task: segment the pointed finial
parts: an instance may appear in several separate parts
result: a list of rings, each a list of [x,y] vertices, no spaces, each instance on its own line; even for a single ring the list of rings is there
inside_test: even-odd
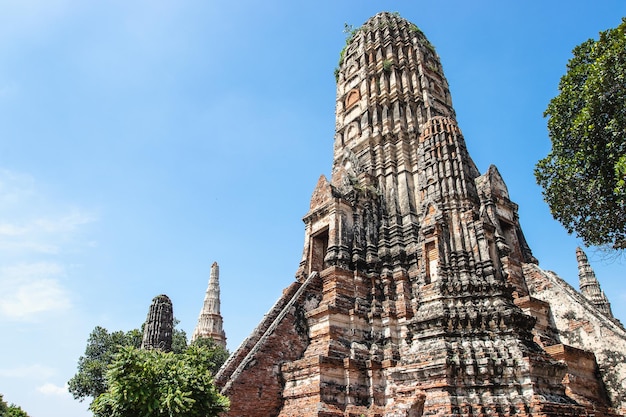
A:
[[[226,337],[223,328],[223,319],[220,312],[220,297],[219,274],[219,267],[217,262],[213,262],[211,268],[209,281],[204,300],[203,306],[199,315],[198,322],[191,339],[193,341],[199,338],[212,338],[219,346],[226,347]]]
[[[593,270],[584,251],[580,247],[576,247],[576,254],[578,265],[580,293],[608,317],[613,318],[610,303],[602,290]]]

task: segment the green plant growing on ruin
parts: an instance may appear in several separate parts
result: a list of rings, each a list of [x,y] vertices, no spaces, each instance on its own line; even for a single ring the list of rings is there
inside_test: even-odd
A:
[[[424,36],[423,32],[418,28],[418,26],[412,23],[411,25],[410,23],[409,30],[412,32],[417,33],[423,36]]]
[[[343,33],[346,35],[345,44],[341,51],[340,50],[338,65],[334,71],[335,80],[338,81],[339,77],[339,71],[340,71],[339,67],[344,63],[345,57],[346,52],[349,45],[355,37],[358,32],[361,28],[360,27],[356,28],[352,25],[344,22],[344,26]]]
[[[356,28],[352,25],[344,22],[344,28],[343,33],[346,35],[345,44],[340,52],[339,61],[339,67],[343,64],[345,58],[345,54],[348,47],[360,29],[360,27]]]
[[[390,72],[392,68],[394,63],[393,60],[389,59],[385,59],[384,61],[383,59],[383,70],[386,72]]]
[[[434,54],[436,54],[436,51],[434,47],[428,40],[423,32],[419,27],[414,24],[410,24],[409,29],[409,31],[414,33],[418,35],[420,39],[420,41],[428,50]]]
[[[436,55],[436,51],[434,46],[425,38],[424,37],[423,45],[431,52],[435,55]]]

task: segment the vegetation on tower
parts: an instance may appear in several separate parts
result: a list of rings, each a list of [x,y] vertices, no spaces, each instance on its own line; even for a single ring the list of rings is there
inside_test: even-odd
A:
[[[374,24],[371,19],[363,25],[358,27],[353,26],[352,24],[344,23],[345,44],[339,54],[338,64],[334,71],[335,81],[339,80],[340,67],[343,65],[348,47],[361,31],[381,29],[387,27],[393,27],[398,25],[398,19],[390,19],[383,21],[379,21]],[[414,24],[405,21],[408,26],[408,31],[417,35],[421,44],[435,54],[435,48],[428,40],[420,29]],[[387,73],[391,70],[393,63],[391,60],[386,59],[383,64],[383,68]],[[392,12],[388,14],[396,18],[402,19],[399,12]]]

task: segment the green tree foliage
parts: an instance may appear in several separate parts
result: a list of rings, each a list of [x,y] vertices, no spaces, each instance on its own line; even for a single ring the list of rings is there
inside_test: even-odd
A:
[[[228,399],[218,393],[213,383],[212,374],[209,370],[213,360],[210,349],[198,346],[191,346],[184,352],[179,354],[154,350],[142,350],[131,347],[124,347],[116,355],[107,375],[109,386],[108,390],[97,398],[90,407],[96,417],[134,417],[138,416],[151,417],[213,417],[227,410],[229,405]]]
[[[6,402],[5,402],[3,398],[3,394],[0,394],[0,417],[4,417],[8,410],[8,406]]]
[[[117,331],[110,333],[103,327],[97,326],[91,333],[88,339],[84,356],[81,356],[78,361],[78,371],[68,382],[68,389],[75,399],[83,400],[87,397],[97,398],[101,394],[105,392],[107,388],[106,375],[108,365],[112,363],[114,356],[124,346],[140,347],[142,335],[139,330],[135,329],[128,332]]]
[[[535,174],[538,184],[543,187],[543,195],[554,217],[563,224],[569,233],[576,233],[588,245],[595,245],[621,250],[626,248],[626,18],[618,27],[601,32],[598,41],[590,39],[576,47],[567,66],[567,71],[560,81],[558,95],[551,100],[544,114],[548,118],[548,129],[552,144],[551,152],[536,165]]]
[[[186,350],[188,346],[187,341],[187,336],[185,331],[180,329],[176,328],[180,321],[174,318],[174,327],[172,335],[172,351],[175,353],[181,353]],[[142,334],[143,332],[143,326],[142,328]]]
[[[139,329],[134,329],[127,332],[117,331],[109,333],[107,329],[97,326],[92,332],[89,337],[84,355],[79,358],[77,372],[68,382],[68,389],[75,399],[82,401],[87,397],[96,398],[107,390],[108,386],[106,376],[107,368],[112,362],[115,355],[124,347],[131,347],[140,348],[143,332]],[[175,353],[182,353],[187,347],[187,337],[184,331],[175,328],[172,336],[173,340],[172,348]]]
[[[0,417],[29,417],[29,415],[20,407],[13,404],[9,405],[4,401],[2,393],[0,396]]]
[[[195,346],[205,348],[206,352],[207,359],[206,363],[210,372],[214,375],[217,373],[220,368],[226,361],[230,355],[228,350],[216,344],[212,338],[198,338],[192,342],[191,346]]]
[[[9,405],[6,417],[29,417],[29,416],[26,411],[25,411],[20,407],[13,404],[12,404],[10,405]]]

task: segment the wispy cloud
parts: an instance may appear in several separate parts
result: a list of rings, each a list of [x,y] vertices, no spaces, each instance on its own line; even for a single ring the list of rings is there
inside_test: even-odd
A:
[[[36,388],[38,391],[46,395],[50,395],[63,396],[69,395],[68,389],[67,385],[61,386],[56,385],[52,383],[46,383]]]
[[[65,275],[64,269],[60,264],[40,262],[29,264],[21,264],[0,268],[0,293],[4,294],[0,301],[0,315],[15,320],[30,320],[43,313],[63,311],[71,308],[71,301],[68,293],[62,286],[59,280]]]
[[[93,246],[93,242],[86,241],[81,235],[87,225],[97,221],[97,217],[88,211],[65,203],[47,195],[32,176],[0,169],[0,232],[0,258],[4,259],[0,267],[0,318],[12,320],[31,321],[43,317],[45,313],[66,311],[72,307],[71,296],[64,282],[67,278],[67,265],[76,262],[64,255]]]
[[[53,254],[61,252],[61,244],[65,242],[70,238],[72,234],[78,231],[80,227],[96,220],[95,215],[76,209],[72,209],[69,213],[56,216],[38,217],[19,220],[12,222],[0,222],[0,251],[22,251],[26,250],[34,252]]]
[[[31,176],[4,169],[0,169],[0,204],[4,207],[9,207],[19,203],[21,201],[32,196],[32,191],[34,187],[34,178]]]
[[[44,380],[52,377],[56,372],[53,368],[48,367],[38,364],[34,364],[32,365],[19,367],[0,369],[0,377],[15,378],[22,378]]]
[[[0,254],[4,253],[6,259],[10,255],[33,253],[56,254],[71,246],[73,240],[85,225],[97,221],[97,215],[85,209],[60,202],[42,192],[33,176],[0,169]]]

